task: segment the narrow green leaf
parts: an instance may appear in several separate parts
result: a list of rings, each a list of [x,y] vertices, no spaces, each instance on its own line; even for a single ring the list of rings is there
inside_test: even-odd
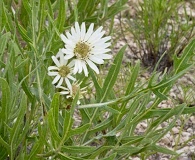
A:
[[[55,120],[53,114],[54,112],[52,107],[48,113],[48,122],[51,133],[52,138],[59,143],[61,140],[61,138],[58,133],[57,129],[55,125]]]
[[[102,89],[99,84],[97,79],[93,71],[91,71],[93,70],[89,68],[89,73],[91,77],[94,84],[94,86],[96,90],[96,98],[97,102],[99,102],[101,98],[101,95]]]
[[[52,19],[54,19],[54,15],[52,6],[51,1],[52,0],[46,0],[48,7],[48,13]]]
[[[144,115],[140,120],[141,121],[145,119],[155,118],[156,116],[156,118],[159,117],[163,117],[164,119],[165,120],[166,120],[176,115],[182,110],[182,113],[180,114],[184,113],[182,114],[186,114],[190,112],[190,110],[193,111],[195,110],[194,108],[190,108],[186,107],[186,104],[183,104],[176,106],[173,108],[161,109],[157,109],[159,110],[155,109],[151,110],[145,114]]]
[[[107,106],[105,106],[104,109],[114,114],[121,114],[121,112],[111,107]]]
[[[90,125],[91,124],[87,123],[82,126],[71,130],[70,135],[73,136],[75,135],[84,133],[90,126]]]
[[[106,19],[111,18],[120,12],[128,8],[125,6],[115,6],[117,7],[113,6],[108,8],[107,16],[105,17]]]
[[[153,93],[159,98],[162,100],[167,100],[167,96],[163,94],[158,90],[154,90],[153,88]]]
[[[92,159],[101,154],[102,152],[113,149],[115,147],[111,146],[103,146],[99,148],[93,152],[92,153],[89,157],[89,158],[93,158]]]
[[[131,137],[126,137],[122,138],[120,142],[123,144],[125,145],[123,146],[129,145],[133,145],[137,143],[138,142],[139,142],[144,139],[144,136],[129,136]]]
[[[193,39],[185,48],[183,52],[182,53],[181,57],[179,57],[179,58],[175,56],[174,59],[174,70],[175,74],[178,74],[180,71],[185,69],[189,67],[190,63],[189,65],[189,60],[194,53],[195,49],[195,39]]]
[[[119,154],[128,154],[132,155],[133,154],[141,151],[142,147],[128,146],[121,146],[117,148],[114,148],[114,152],[115,151]]]
[[[15,31],[15,27],[13,22],[11,13],[8,12],[7,8],[4,4],[3,2],[2,8],[2,12],[3,16],[2,15],[3,19],[3,22],[7,30],[8,31],[12,32]]]
[[[114,60],[113,64],[110,69],[108,73],[106,78],[105,79],[102,89],[102,93],[103,91],[102,95],[101,102],[104,101],[105,101],[114,85],[118,76],[118,74],[120,70],[121,65],[123,56],[126,48],[126,46],[122,47],[116,56]]]
[[[130,77],[131,77],[127,86],[127,88],[125,94],[125,95],[129,95],[133,90],[135,86],[135,83],[139,73],[140,67],[140,61],[137,63],[136,64],[134,68],[133,67],[132,73]],[[121,109],[124,109],[128,102],[128,101],[124,102],[123,101]]]
[[[56,25],[59,31],[59,32],[63,32],[64,30],[64,26],[66,18],[66,6],[64,5],[66,5],[64,0],[59,0],[59,11],[57,20],[57,24]]]
[[[38,19],[39,17],[39,25],[38,30],[39,28],[39,34],[40,32],[43,28],[42,29],[43,25],[44,27],[46,14],[45,10],[45,6],[46,2],[45,4],[46,0],[41,0],[40,3],[39,7],[39,11],[38,15],[39,13]]]
[[[19,109],[20,110],[18,115],[17,118],[16,122],[14,124],[12,130],[11,128],[10,139],[11,143],[10,144],[11,151],[11,155],[9,156],[14,157],[15,153],[14,153],[18,146],[17,147],[17,143],[19,145],[18,141],[20,140],[18,138],[20,134],[23,130],[24,124],[24,117],[26,112],[27,102],[27,98],[25,94],[22,94],[22,96]]]
[[[40,139],[36,140],[34,144],[32,149],[31,149],[30,153],[26,158],[26,159],[31,160],[36,160],[41,159],[37,157],[37,155],[40,151],[40,149],[44,147],[45,142],[47,133],[47,127],[43,125],[41,125],[39,124],[38,128],[39,138]]]
[[[125,95],[126,95],[130,94],[133,90],[134,89],[136,80],[139,74],[140,66],[140,62],[139,60],[137,64],[136,62],[136,64],[132,71],[131,77],[127,86],[128,86],[126,90]]]
[[[152,145],[151,145],[145,148],[144,150],[150,150],[160,153],[162,153],[170,155],[178,155],[175,151],[169,150],[171,149],[165,148],[154,144]]]
[[[59,121],[58,123],[59,119],[59,106],[60,102],[59,104],[59,98],[60,94],[58,93],[56,93],[53,97],[50,107],[51,108],[53,108],[53,114],[55,126],[57,131],[58,131],[59,125]]]
[[[7,159],[8,155],[8,153],[7,153],[5,148],[2,147],[0,151],[0,159],[3,160]]]
[[[26,76],[27,78],[29,74],[28,74],[26,70],[27,68],[27,66],[31,65],[30,64],[29,60],[28,61],[24,61],[26,62],[23,64],[22,65],[20,69],[18,71],[18,78],[20,83],[22,87],[22,88],[28,97],[31,102],[35,101],[34,100],[34,96],[31,91],[29,86],[26,84],[28,84],[26,78]],[[24,65],[26,66],[24,67],[22,67]],[[27,73],[28,75],[26,75]]]
[[[31,7],[28,0],[22,0],[22,3],[27,13],[30,15],[31,11],[32,13]]]
[[[63,128],[63,136],[62,140],[64,141],[68,140],[67,139],[70,135],[72,125],[73,121],[72,117],[70,113],[70,112],[65,110],[65,114]]]
[[[117,153],[115,153],[113,154],[108,157],[101,159],[102,160],[114,160],[116,157]]]
[[[113,119],[107,119],[102,122],[98,124],[92,129],[88,132],[91,133],[95,133],[93,132],[103,131],[101,130],[108,128],[106,127],[111,126],[112,120]]]
[[[71,104],[70,114],[73,116],[75,110],[75,106],[76,107],[79,100],[79,94],[80,96],[79,90],[76,94],[76,95],[73,100]]]
[[[184,104],[179,107],[171,109],[170,112],[169,112],[164,116],[161,118],[160,118],[150,126],[152,127],[153,125],[153,129],[158,126],[163,122],[170,118],[174,118],[165,129],[165,130],[158,134],[157,135],[156,137],[152,136],[153,142],[154,143],[158,141],[169,131],[173,128],[176,122],[176,121],[180,116],[183,111],[183,110],[185,106],[185,104]],[[152,132],[149,132],[148,136],[150,137],[150,134],[152,134]],[[175,116],[175,117],[173,116],[174,114]],[[150,131],[150,128],[149,129]]]
[[[0,134],[0,142],[1,146],[4,146],[6,148],[7,152],[10,152],[10,145],[5,141],[3,139]]]
[[[19,21],[16,21],[16,24],[19,32],[22,37],[26,42],[31,43],[32,43],[32,42],[31,38],[27,35],[27,30],[26,32],[25,28],[21,27],[23,26],[19,24]]]
[[[9,40],[11,35],[10,32],[8,32],[0,36],[0,43],[1,41],[0,46],[0,58],[1,58],[7,46],[8,40]]]
[[[83,154],[86,153],[90,153],[96,150],[96,147],[90,146],[63,146],[62,149],[62,151],[67,153],[74,154],[81,154],[79,153]]]
[[[63,153],[59,152],[58,155],[58,156],[60,159],[61,160],[75,160],[73,156],[73,158]]]
[[[78,5],[77,3],[78,8],[77,6],[79,12],[83,11],[87,11],[86,10],[89,5],[90,1],[86,0],[79,0]]]
[[[3,23],[3,17],[2,19],[3,15],[3,12],[2,14],[3,7],[2,9],[3,5],[3,1],[0,1],[0,7],[1,5],[0,10],[0,30],[2,30],[4,24]]]
[[[1,110],[0,115],[1,113],[0,119],[5,123],[7,123],[10,111],[10,98],[11,100],[10,90],[9,86],[6,80],[2,78],[0,78],[0,85],[2,93],[1,98]]]

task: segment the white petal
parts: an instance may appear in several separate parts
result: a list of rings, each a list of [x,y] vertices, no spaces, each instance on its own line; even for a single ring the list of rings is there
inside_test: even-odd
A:
[[[61,86],[63,82],[63,77],[61,77],[56,87]]]
[[[60,93],[61,95],[65,95],[69,94],[69,91],[61,91]]]
[[[81,60],[79,60],[77,61],[78,65],[78,73],[81,73],[82,71],[82,67]]]
[[[93,44],[101,40],[102,37],[105,33],[105,31],[102,32],[98,34],[93,36],[93,34],[90,39],[91,40],[87,40],[92,44]]]
[[[71,33],[73,38],[74,36],[74,42],[78,42],[79,40],[79,34],[78,36],[74,28],[72,26],[71,28]]]
[[[99,49],[93,48],[91,52],[92,54],[96,55],[97,54],[101,54],[106,53],[110,51],[112,50],[108,48],[106,49],[102,49],[102,50],[98,48]]]
[[[66,49],[71,50],[73,51],[76,45],[75,43],[71,45],[66,44],[65,47]]]
[[[61,66],[66,65],[68,61],[64,59],[64,54],[60,54],[60,64]]]
[[[99,58],[106,59],[111,59],[113,56],[109,54],[96,54],[95,56]]]
[[[79,70],[78,65],[78,60],[75,60],[75,63],[73,72],[75,75],[78,71]]]
[[[80,36],[81,40],[85,40],[84,39],[86,32],[85,22],[83,22],[81,26],[81,35]]]
[[[101,34],[101,30],[104,28],[102,26],[98,28],[91,36],[88,40],[89,42],[93,40]]]
[[[89,58],[90,60],[98,64],[103,64],[104,62],[105,61],[100,58],[93,56],[95,55],[90,55]]]
[[[66,42],[67,45],[74,48],[75,44],[74,46],[75,43],[74,42],[74,36],[73,38],[69,32],[66,32],[66,36],[67,36],[69,40],[67,41]],[[66,46],[66,45],[65,44],[65,46]]]
[[[80,40],[80,36],[81,32],[80,30],[79,23],[78,22],[75,22],[75,27],[76,33],[78,36]]]
[[[72,90],[72,86],[68,78],[65,78],[65,81],[69,90]]]
[[[66,76],[73,81],[76,81],[76,79],[70,75]]]
[[[73,54],[68,54],[64,56],[64,59],[68,60],[69,59],[70,59],[75,55]]]
[[[63,42],[69,46],[74,47],[74,44],[72,40],[67,39],[64,35],[65,34],[61,34],[60,36]]]
[[[57,76],[58,74],[58,72],[48,72],[48,75],[51,76]]]
[[[95,47],[104,49],[112,45],[111,44],[110,42],[107,43],[96,43],[98,44],[95,43],[93,44]]]
[[[72,60],[68,65],[69,68],[72,68],[75,64],[75,60]]]
[[[64,90],[69,91],[69,89],[65,87],[61,86],[57,86],[56,88],[59,88]]]
[[[80,105],[81,103],[79,99],[77,102],[77,105]]]
[[[67,99],[73,97],[71,95],[67,95],[66,97]],[[70,94],[71,94],[71,93],[70,92]]]
[[[59,68],[55,66],[49,66],[48,69],[48,71],[53,70],[58,70]]]
[[[65,35],[64,34],[60,34],[60,37],[64,43],[67,43],[65,42],[69,40],[65,37]]]
[[[57,75],[52,82],[52,84],[58,83],[56,82],[62,77],[59,75]]]
[[[64,49],[61,49],[63,53],[68,54],[73,54],[73,50],[62,48]]]
[[[93,22],[89,27],[89,28],[85,36],[84,41],[87,41],[89,39],[93,32],[94,24]]]
[[[57,67],[60,67],[60,63],[56,57],[54,56],[52,56],[52,59],[54,63],[55,63]]]
[[[57,54],[56,53],[56,58],[59,58],[61,54],[64,54],[60,48]]]
[[[70,32],[67,31],[66,33],[66,37],[69,39],[72,39],[72,34],[71,36]]]
[[[99,74],[99,70],[95,64],[91,61],[87,59],[86,61],[90,67],[91,68],[98,74]]]
[[[82,61],[82,67],[84,71],[85,76],[88,77],[88,70],[84,61]]]
[[[105,37],[100,40],[94,44],[92,45],[97,45],[102,44],[110,40],[111,38],[111,36],[106,36],[108,37]]]

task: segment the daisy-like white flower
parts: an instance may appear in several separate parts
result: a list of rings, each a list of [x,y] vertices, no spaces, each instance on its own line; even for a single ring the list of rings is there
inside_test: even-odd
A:
[[[102,64],[104,63],[104,59],[110,59],[113,57],[110,55],[106,53],[110,51],[110,49],[108,48],[111,44],[112,43],[108,42],[111,38],[111,36],[107,36],[103,38],[103,36],[105,33],[105,31],[102,31],[103,27],[99,27],[96,31],[93,31],[94,25],[93,23],[90,25],[88,30],[86,32],[86,27],[84,21],[81,25],[81,28],[78,23],[79,22],[75,22],[75,27],[71,27],[71,32],[66,32],[66,35],[62,34],[60,36],[62,40],[65,44],[65,48],[62,49],[62,51],[65,55],[64,59],[72,59],[74,66],[74,71],[73,69],[74,74],[76,73],[80,73],[84,71],[85,76],[88,76],[88,70],[86,64],[87,64],[98,74],[99,74],[99,70],[96,64]]]
[[[65,82],[69,89],[70,87],[71,89],[71,85],[70,80],[75,81],[76,79],[71,75],[73,72],[73,65],[72,63],[68,63],[68,62],[69,61],[64,59],[64,54],[60,49],[59,52],[58,51],[57,56],[52,56],[52,59],[56,66],[49,66],[48,69],[48,75],[51,76],[55,76],[55,77],[52,82],[52,84],[57,84],[56,87],[58,87],[62,85],[63,81],[65,81]]]
[[[82,88],[80,88],[80,84],[82,83],[75,82],[74,81],[71,87],[72,88],[60,86],[56,88],[60,88],[61,89],[60,94],[62,95],[66,95],[66,98],[68,99],[72,98],[70,99],[74,99],[78,91],[79,93],[79,99],[84,98],[83,97],[83,94],[86,93],[86,87]],[[77,104],[79,105],[80,104],[80,100],[78,100]]]

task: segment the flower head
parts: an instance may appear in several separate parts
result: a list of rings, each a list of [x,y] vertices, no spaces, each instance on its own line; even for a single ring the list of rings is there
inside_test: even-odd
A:
[[[64,58],[67,60],[71,58],[74,65],[74,69],[73,72],[76,73],[80,73],[84,71],[85,76],[88,76],[88,72],[86,64],[88,64],[98,75],[99,71],[99,70],[96,64],[102,64],[104,63],[104,59],[108,59],[112,58],[112,56],[106,53],[110,51],[110,49],[108,48],[111,44],[112,43],[108,42],[111,38],[111,36],[109,36],[102,38],[106,31],[102,31],[103,27],[99,27],[96,31],[93,31],[94,25],[93,23],[90,25],[88,30],[86,32],[86,27],[84,21],[81,25],[81,28],[78,23],[79,22],[75,22],[75,27],[71,27],[71,32],[66,32],[66,36],[62,34],[60,35],[62,40],[65,44],[65,49],[64,47],[61,51],[65,54]]]
[[[61,89],[60,94],[62,95],[66,95],[66,98],[68,99],[72,98],[70,99],[74,99],[78,91],[79,93],[79,99],[83,98],[83,94],[87,91],[85,91],[86,87],[82,88],[80,88],[80,84],[82,83],[74,82],[73,83],[71,86],[71,88],[67,87],[60,86],[56,88],[60,88]],[[78,100],[77,104],[80,104],[80,101]]]
[[[53,79],[52,84],[57,84],[56,88],[57,87],[58,87],[62,85],[63,81],[65,81],[66,85],[70,88],[71,88],[71,84],[69,80],[69,79],[73,81],[77,80],[71,75],[73,71],[73,65],[72,63],[68,63],[68,62],[69,61],[64,59],[64,54],[60,49],[57,55],[58,56],[52,56],[52,59],[56,66],[49,66],[48,69],[48,75],[51,76],[55,76],[54,81]],[[59,61],[58,59],[59,57]]]

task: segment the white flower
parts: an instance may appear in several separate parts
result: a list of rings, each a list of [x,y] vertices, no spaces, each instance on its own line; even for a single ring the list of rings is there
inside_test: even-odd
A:
[[[60,88],[61,89],[60,94],[62,95],[66,95],[66,98],[68,99],[72,98],[70,99],[74,99],[78,91],[79,93],[79,99],[83,98],[83,94],[86,93],[86,87],[82,88],[80,88],[80,84],[82,83],[74,82],[71,86],[71,88],[67,87],[60,86],[56,88]],[[78,100],[77,104],[80,104],[80,101]]]
[[[70,87],[71,89],[71,84],[69,80],[69,79],[73,81],[77,80],[73,77],[71,75],[73,71],[73,65],[72,63],[68,63],[68,60],[65,60],[64,57],[64,53],[59,50],[59,53],[58,51],[57,56],[52,56],[52,59],[56,66],[49,66],[48,69],[48,75],[51,76],[55,76],[54,81],[53,79],[52,84],[56,84],[57,82],[57,86],[55,87],[58,87],[62,85],[63,81],[65,81],[65,82],[69,89]],[[58,59],[59,57],[59,61]]]
[[[112,43],[108,42],[111,38],[111,36],[109,36],[102,38],[105,33],[105,31],[101,31],[103,27],[99,27],[96,31],[93,31],[94,25],[93,23],[90,25],[88,30],[86,32],[86,27],[84,22],[82,23],[80,28],[78,22],[75,22],[75,27],[71,27],[71,34],[70,32],[66,32],[66,36],[62,33],[60,36],[62,40],[65,44],[65,48],[62,49],[62,51],[65,55],[65,57],[64,57],[66,60],[71,59],[73,60],[74,68],[74,74],[83,72],[84,71],[85,76],[88,76],[88,72],[86,64],[87,64],[98,74],[99,74],[99,70],[96,64],[102,64],[104,63],[104,59],[111,59],[112,57],[111,55],[107,54],[105,54],[111,50],[108,48],[111,44]]]

